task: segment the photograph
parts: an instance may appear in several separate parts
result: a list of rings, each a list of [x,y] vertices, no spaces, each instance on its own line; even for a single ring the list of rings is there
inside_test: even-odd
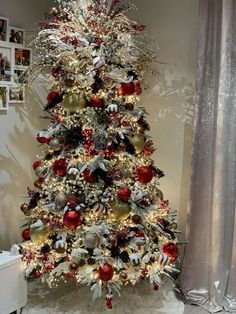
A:
[[[25,33],[24,29],[19,28],[11,26],[9,26],[9,42],[12,43],[17,44],[24,45],[25,37]]]
[[[25,88],[23,87],[10,87],[9,90],[9,103],[24,103],[25,99]]]
[[[24,82],[25,76],[25,72],[27,72],[23,69],[14,69],[14,83],[19,84],[23,84]]]
[[[13,81],[12,74],[12,48],[6,46],[0,45],[0,83],[10,83]]]
[[[0,111],[3,110],[7,110],[8,108],[8,87],[6,86],[0,86]]]
[[[31,51],[32,50],[28,49],[15,48],[15,66],[29,66],[31,62]]]
[[[0,41],[7,41],[8,37],[7,39],[8,35],[7,33],[8,31],[8,19],[3,17],[0,17]]]

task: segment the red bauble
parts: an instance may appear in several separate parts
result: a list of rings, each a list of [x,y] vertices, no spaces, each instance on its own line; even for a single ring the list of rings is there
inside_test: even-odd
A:
[[[138,80],[135,84],[135,91],[136,95],[140,95],[142,93],[142,89],[141,85],[139,81]]]
[[[50,91],[47,97],[47,99],[48,103],[52,103],[60,97],[60,94],[59,93],[55,91],[51,91],[51,93]]]
[[[141,166],[139,167],[138,167],[136,171],[137,179],[140,182],[144,184],[145,184],[149,183],[152,179],[154,175],[153,171],[150,167],[146,166]]]
[[[89,169],[85,169],[83,173],[84,180],[88,183],[94,183],[96,180],[96,178],[94,174],[92,172],[91,174]]]
[[[99,267],[99,278],[103,281],[108,281],[112,279],[113,275],[113,268],[110,264],[106,263],[101,267]]]
[[[177,243],[172,242],[168,242],[163,245],[163,251],[162,249],[163,253],[164,253],[169,256],[172,260],[176,260],[178,255],[178,248],[176,244]]]
[[[22,236],[23,240],[27,241],[30,240],[30,230],[28,227],[26,230],[25,228],[22,232]]]
[[[104,152],[104,156],[110,158],[115,154],[115,149],[113,145],[108,145],[110,146],[107,146],[106,150]]]
[[[35,279],[37,279],[41,277],[41,272],[39,271],[35,271],[34,276]]]
[[[52,138],[50,137],[45,136],[40,133],[36,135],[38,136],[36,137],[37,141],[41,144],[49,144],[49,142],[50,142]]]
[[[90,106],[94,108],[100,108],[102,107],[104,103],[103,99],[100,98],[96,96],[94,96],[94,97],[90,99]]]
[[[74,211],[66,211],[64,214],[63,218],[63,222],[66,227],[72,230],[76,229],[82,222],[81,220],[81,216],[80,212]]]
[[[32,166],[34,170],[38,167],[43,165],[45,163],[41,160],[37,160],[39,161],[35,161],[32,165]]]
[[[131,83],[122,83],[120,87],[118,89],[118,93],[122,96],[130,96],[134,94],[135,92],[135,86],[134,82],[129,82]]]
[[[52,168],[54,172],[56,175],[57,176],[65,176],[67,172],[67,161],[63,158],[61,158],[57,160],[53,163]]]
[[[128,187],[122,187],[117,191],[117,195],[119,198],[120,199],[125,202],[129,202],[128,201],[130,197],[132,192],[131,191]]]

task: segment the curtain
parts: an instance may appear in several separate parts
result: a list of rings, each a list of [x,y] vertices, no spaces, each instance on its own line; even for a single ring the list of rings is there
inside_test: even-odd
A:
[[[192,158],[192,166],[188,222],[189,230],[182,271],[179,280],[179,287],[185,297],[186,302],[202,306],[211,313],[224,309],[230,312],[236,313],[236,222],[235,207],[236,185],[236,57],[236,0],[199,0],[199,21],[197,66],[196,97]]]

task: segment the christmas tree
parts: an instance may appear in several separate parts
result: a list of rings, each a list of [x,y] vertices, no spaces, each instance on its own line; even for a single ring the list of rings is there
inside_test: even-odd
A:
[[[28,189],[29,201],[20,206],[26,217],[26,226],[22,233],[23,239],[20,249],[25,265],[26,275],[41,279],[51,287],[57,285],[61,278],[73,278],[81,285],[89,285],[95,299],[104,295],[108,309],[112,307],[112,297],[114,292],[119,294],[121,287],[128,284],[134,285],[147,278],[157,291],[164,276],[170,277],[177,271],[175,265],[178,255],[175,215],[159,188],[159,179],[164,176],[163,172],[155,166],[151,156],[154,151],[153,142],[147,134],[149,126],[145,118],[146,113],[144,108],[137,105],[142,90],[141,83],[144,72],[156,58],[149,46],[142,41],[143,26],[129,19],[125,14],[133,6],[120,5],[117,0],[58,0],[58,7],[53,9],[47,14],[35,41],[35,56],[34,61],[28,72],[28,82],[40,74],[46,78],[49,89],[45,111],[50,118],[50,127],[38,133],[37,140],[45,149],[43,154],[32,165],[38,179],[34,183],[36,190]]]

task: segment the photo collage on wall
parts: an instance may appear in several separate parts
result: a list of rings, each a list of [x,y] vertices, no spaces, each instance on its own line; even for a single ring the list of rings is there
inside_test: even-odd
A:
[[[32,53],[31,49],[25,48],[25,30],[14,26],[9,26],[9,22],[8,18],[4,17],[0,17],[0,111],[8,109],[8,103],[16,104],[25,102],[25,96],[24,75],[31,63],[32,57]]]

